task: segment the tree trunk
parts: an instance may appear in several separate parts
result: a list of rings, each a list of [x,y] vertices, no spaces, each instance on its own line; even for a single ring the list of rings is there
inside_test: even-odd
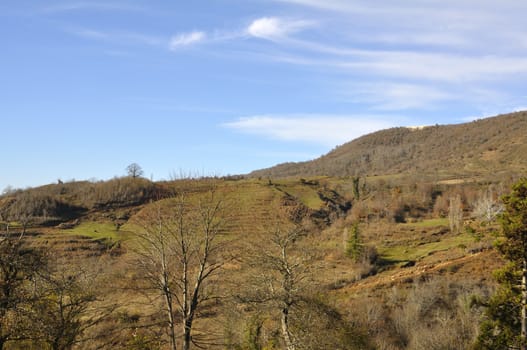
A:
[[[183,346],[183,350],[188,350],[190,349],[191,337],[192,321],[186,321],[184,325],[184,329]]]
[[[173,300],[169,285],[169,280],[168,280],[166,264],[163,256],[163,270],[161,280],[163,284],[163,292],[165,300],[166,306],[167,318],[168,316],[169,330],[170,342],[171,350],[177,350],[176,340],[175,327],[175,323],[173,305]]]
[[[174,314],[172,304],[172,300],[171,296],[167,291],[165,294],[165,300],[166,300],[169,325],[170,338],[171,348],[172,350],[176,350],[177,348],[176,342],[175,325]]]
[[[522,294],[521,305],[521,345],[521,350],[527,350],[527,309],[526,311],[527,303],[527,260],[524,258],[522,269],[522,277],[521,290]]]
[[[296,349],[291,336],[289,329],[289,317],[288,319],[289,308],[285,306],[282,310],[281,324],[282,330],[282,335],[284,339],[285,345],[287,350],[294,350]]]
[[[187,310],[187,314],[185,314],[184,319],[184,329],[183,346],[183,350],[189,350],[192,339],[191,336],[192,329],[195,312],[198,307],[199,301],[198,299],[201,288],[201,283],[203,280],[203,272],[205,267],[202,263],[200,270],[197,280],[196,284],[193,291],[191,300]]]

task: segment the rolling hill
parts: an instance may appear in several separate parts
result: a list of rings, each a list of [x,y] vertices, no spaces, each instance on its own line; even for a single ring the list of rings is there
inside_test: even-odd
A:
[[[400,174],[415,174],[432,176],[436,179],[461,178],[472,177],[479,178],[502,173],[518,173],[527,171],[527,112],[523,111],[474,121],[468,123],[452,125],[439,125],[413,128],[401,127],[387,129],[363,136],[341,146],[315,160],[296,163],[285,163],[273,167],[252,172],[251,177],[269,177],[280,178],[294,176],[366,176]]]
[[[51,184],[35,188],[7,192],[0,196],[0,238],[23,238],[29,248],[48,253],[50,264],[75,271],[91,265],[101,278],[90,282],[98,291],[97,307],[108,304],[117,307],[98,324],[76,336],[82,340],[75,349],[130,349],[160,349],[167,344],[164,316],[157,293],[137,289],[138,281],[144,280],[144,271],[138,268],[137,237],[147,231],[140,225],[149,213],[158,213],[179,195],[184,195],[187,205],[198,203],[208,189],[214,188],[226,205],[225,228],[219,237],[217,259],[227,258],[221,270],[208,287],[221,298],[212,298],[198,314],[196,335],[212,334],[215,343],[210,349],[282,348],[276,314],[272,309],[244,301],[244,295],[264,286],[276,272],[265,265],[280,242],[276,227],[277,217],[286,212],[290,224],[302,224],[302,236],[292,241],[295,245],[290,252],[306,284],[299,289],[306,292],[299,320],[302,325],[315,326],[326,336],[338,324],[350,337],[343,347],[310,344],[309,349],[379,349],[468,348],[475,339],[485,308],[472,300],[486,301],[496,288],[491,272],[505,264],[494,247],[499,226],[496,220],[483,220],[477,210],[485,200],[496,205],[515,179],[527,171],[527,111],[456,125],[388,129],[358,138],[313,161],[300,163],[289,163],[251,173],[249,177],[239,176],[220,178],[185,179],[157,182],[142,178],[125,177],[95,182],[83,181]],[[322,327],[311,319],[321,311],[334,316],[333,321]],[[457,197],[458,201],[458,229],[453,224],[454,219],[448,215]],[[352,243],[359,247],[357,256],[348,252]],[[8,256],[0,251],[0,261],[10,261]],[[267,259],[257,262],[253,260],[261,253]],[[443,181],[456,179],[485,181]],[[312,315],[306,305],[318,312]],[[80,323],[90,318],[82,316]]]

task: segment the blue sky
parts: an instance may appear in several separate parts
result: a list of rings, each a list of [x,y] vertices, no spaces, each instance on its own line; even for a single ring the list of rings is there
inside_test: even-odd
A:
[[[27,187],[63,180],[104,179],[124,175],[127,164],[138,162],[147,176],[159,181],[180,173],[227,175],[245,173],[282,162],[312,159],[360,135],[388,127],[456,123],[527,108],[527,2],[514,0],[490,1],[439,0],[375,1],[337,0],[221,0],[199,1],[121,0],[36,0],[0,1],[0,32],[2,47],[0,57],[0,144],[1,150],[0,191],[8,186]]]

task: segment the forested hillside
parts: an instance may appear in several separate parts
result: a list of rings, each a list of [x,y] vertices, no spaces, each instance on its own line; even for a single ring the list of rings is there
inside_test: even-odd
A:
[[[440,125],[411,128],[400,127],[380,131],[364,136],[338,147],[326,155],[312,161],[297,163],[286,163],[270,168],[252,172],[250,176],[259,177],[316,176],[366,176],[396,174],[417,174],[421,176],[430,176],[436,179],[495,176],[501,174],[523,172],[527,171],[527,112],[519,112],[455,125]]]

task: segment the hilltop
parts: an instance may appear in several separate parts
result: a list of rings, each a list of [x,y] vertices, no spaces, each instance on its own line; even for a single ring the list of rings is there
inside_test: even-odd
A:
[[[296,163],[285,163],[273,167],[252,172],[249,176],[279,178],[294,176],[369,176],[394,174],[428,176],[434,179],[465,178],[471,177],[480,179],[489,176],[493,177],[507,173],[527,172],[527,112],[523,111],[474,121],[468,123],[452,125],[439,125],[413,128],[399,127],[380,131],[360,137],[337,148],[315,160]]]

